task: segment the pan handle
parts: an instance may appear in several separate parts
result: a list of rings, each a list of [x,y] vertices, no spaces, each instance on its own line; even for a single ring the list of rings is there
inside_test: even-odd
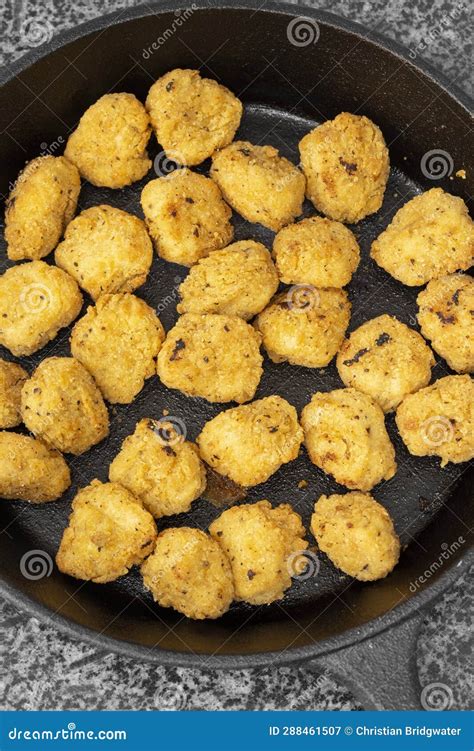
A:
[[[413,710],[421,708],[421,691],[416,666],[416,649],[419,632],[425,616],[425,611],[418,611],[415,615],[390,628],[356,643],[325,655],[306,664],[305,668],[318,673],[321,678],[330,673],[350,689],[355,699],[365,709],[374,710]]]

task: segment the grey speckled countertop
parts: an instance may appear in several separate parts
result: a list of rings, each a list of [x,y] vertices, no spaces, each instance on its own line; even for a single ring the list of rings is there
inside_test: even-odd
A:
[[[355,709],[360,706],[345,686],[327,673],[317,678],[315,673],[298,667],[235,671],[225,673],[161,667],[98,651],[90,645],[65,636],[52,625],[45,625],[13,605],[0,600],[0,640],[1,648],[0,709],[92,709],[96,708],[125,709],[215,709]],[[472,53],[468,3],[456,0],[354,0],[335,0],[331,3],[312,1],[309,5],[321,7],[369,26],[409,47],[419,56],[428,60],[467,93],[472,93],[471,63]],[[426,615],[417,639],[417,669],[421,686],[441,683],[451,693],[453,708],[467,708],[473,689],[469,655],[473,653],[470,638],[474,593],[472,574],[463,577]],[[21,30],[35,22],[52,34],[110,11],[136,4],[131,0],[3,0],[0,4],[0,61],[9,63],[31,48],[31,36],[27,40]]]

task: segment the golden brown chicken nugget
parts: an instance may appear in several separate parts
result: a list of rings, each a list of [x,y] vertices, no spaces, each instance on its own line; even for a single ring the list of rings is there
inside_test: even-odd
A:
[[[55,262],[72,276],[77,282],[95,300],[102,294],[112,294],[120,292],[132,292],[145,282],[153,260],[153,246],[144,224],[139,218],[112,206],[100,205],[85,210],[70,223],[64,239],[55,250]]]
[[[123,443],[120,451],[114,459],[109,468],[109,479],[113,482],[119,482],[141,500],[143,504],[154,517],[158,518],[188,511],[191,507],[192,502],[201,496],[206,486],[206,473],[195,444],[185,440],[183,434],[173,430],[173,421],[164,418],[160,420],[143,419],[138,423],[133,434],[127,437]]]
[[[466,270],[474,263],[474,224],[469,216],[467,206],[461,198],[453,196],[439,188],[434,188],[410,200],[397,211],[391,223],[371,245],[371,255],[377,264],[399,281],[408,286],[419,286],[435,278],[460,270]]]
[[[236,506],[226,510],[209,527],[212,537],[221,544],[231,563],[235,587],[235,599],[245,601],[255,605],[267,604],[282,598],[286,589],[290,588],[292,575],[295,575],[294,556],[302,555],[309,544],[304,539],[305,531],[299,515],[287,504],[280,504],[275,510],[266,499],[255,503]]]
[[[449,462],[458,463],[469,461],[474,457],[474,383],[468,374],[441,378],[433,384],[405,397],[397,410],[396,423],[401,436],[410,453],[416,456],[440,456],[442,468]]]
[[[216,314],[201,314],[188,313],[180,317],[175,325],[168,333],[158,356],[157,372],[162,382],[169,388],[177,389],[190,396],[202,397],[211,402],[222,402],[235,401],[239,403],[246,402],[253,398],[263,372],[262,364],[263,359],[260,353],[260,335],[248,324],[239,317]]]
[[[0,428],[11,428],[20,424],[22,420],[20,410],[21,396],[21,392],[23,385],[28,378],[28,373],[19,365],[15,363],[0,359]]]
[[[383,480],[388,480],[393,477],[396,471],[395,451],[385,427],[384,414],[380,406],[369,396],[352,388],[314,393],[310,403],[302,410],[301,421],[305,436],[305,444],[312,462],[324,471],[333,476],[337,482],[351,489],[367,491]]]
[[[210,175],[220,188],[225,199],[232,207],[248,221],[261,224],[269,229],[277,231],[301,214],[305,189],[305,178],[301,171],[287,159],[280,156],[278,150],[271,146],[254,145],[246,141],[236,141],[214,155]]]
[[[381,130],[367,117],[343,112],[333,119],[325,122],[306,135],[300,142],[299,146],[302,168],[307,180],[306,194],[317,209],[334,220],[350,223],[355,223],[367,216],[376,212],[381,207],[389,174],[389,155]]]
[[[34,438],[12,432],[2,431],[0,435],[0,497],[6,499],[21,500],[36,503],[53,501],[59,498],[69,486],[71,481],[69,469],[64,459],[60,453]]]
[[[181,301],[177,307],[178,313],[221,313],[238,316],[246,320],[252,318],[266,306],[278,288],[279,280],[269,252],[261,243],[249,240],[234,243],[221,250],[215,251],[206,258],[200,260],[191,270],[179,289]]]
[[[231,142],[240,123],[243,110],[241,102],[225,87],[214,80],[201,77],[199,71],[186,69],[175,69],[160,77],[151,88],[146,101],[146,105],[158,142],[164,149],[168,157],[181,164],[190,166],[199,164],[209,157],[218,149],[226,146]]]
[[[102,295],[94,306],[89,307],[85,316],[76,323],[71,334],[71,353],[93,376],[103,395],[109,402],[126,404],[131,402],[143,387],[146,379],[156,374],[156,358],[166,334],[155,311],[141,299],[129,293],[112,295]]]
[[[151,592],[155,601],[163,607],[171,607],[192,619],[215,619],[224,614],[229,608],[234,596],[233,578],[230,564],[219,543],[200,530],[188,527],[166,529],[160,533],[153,552],[142,565],[141,570],[144,584]]]
[[[224,201],[217,185],[205,176],[186,169],[178,169],[166,176],[150,181],[142,191],[141,202],[147,226],[159,256],[168,261],[187,266],[191,266],[212,251],[222,248],[232,241],[234,231],[230,221],[232,211]]]
[[[287,361],[294,365],[309,367],[325,367],[333,358],[341,345],[350,320],[351,304],[344,289],[318,289],[309,285],[295,285],[289,291],[279,294],[267,308],[256,317],[255,326],[262,336],[262,342],[271,360],[276,363]]]
[[[76,167],[63,157],[44,156],[35,159],[28,163],[19,176],[8,199],[5,217],[5,237],[7,244],[7,254],[10,259],[16,261],[26,259],[38,260],[49,254],[56,246],[61,238],[66,227],[74,215],[80,190],[80,176]]]
[[[313,216],[283,228],[275,237],[273,245],[273,252],[279,277],[285,284],[307,284],[324,288],[343,287],[348,284],[359,263],[360,251],[356,238],[350,230],[341,223],[317,216]]]
[[[391,517],[384,507],[367,494],[359,492],[353,492],[343,495],[321,496],[315,505],[310,527],[316,539],[318,546],[329,558],[335,566],[350,576],[362,581],[371,581],[386,577],[398,562],[400,553],[400,541],[395,531]]]
[[[56,562],[60,571],[76,578],[101,583],[110,582],[126,574],[133,565],[139,565],[153,549],[157,534],[155,523],[152,517],[132,494],[118,483],[104,483],[94,480],[91,484],[79,491],[74,499],[68,525],[64,532],[56,558]]]
[[[205,462],[220,474],[243,486],[252,486],[264,482],[283,465],[295,459],[298,455],[303,438],[303,431],[299,424],[295,408],[281,397],[274,395],[256,401],[250,404],[229,409],[222,412],[205,424],[197,440],[201,456]]]
[[[0,278],[0,343],[11,351],[15,356],[30,355],[43,347],[58,334],[60,329],[70,324],[79,314],[83,301],[81,293],[74,279],[62,270],[41,261],[33,261],[9,268]]]
[[[367,394],[377,401],[385,412],[393,411],[407,394],[415,392],[429,383],[431,376],[431,369],[435,363],[433,353],[421,335],[392,316],[384,314],[368,321],[352,332],[342,345],[337,357],[337,368],[343,383]]]
[[[109,422],[108,413],[101,394],[92,376],[78,361],[71,357],[49,357],[42,361],[22,388],[21,409],[23,421],[30,431],[45,442],[61,451],[78,455],[83,453],[106,437],[109,431]]]
[[[417,317],[423,335],[430,340],[433,348],[438,354],[446,360],[450,368],[460,373],[470,372],[474,371],[474,281],[471,276],[464,274],[452,274],[430,281],[425,289],[419,293],[417,300],[419,311]]]
[[[151,126],[148,115],[144,107],[135,96],[129,93],[110,93],[101,97],[84,112],[76,128],[69,137],[65,150],[65,155],[78,169],[82,176],[94,185],[101,187],[121,188],[143,178],[152,166],[148,157],[147,146],[151,133]]]

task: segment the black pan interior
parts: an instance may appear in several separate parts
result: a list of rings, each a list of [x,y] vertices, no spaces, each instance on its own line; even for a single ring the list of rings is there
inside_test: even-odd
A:
[[[273,11],[231,8],[197,10],[150,55],[149,49],[178,18],[172,11],[158,13],[93,32],[38,61],[0,89],[0,190],[5,195],[22,164],[46,149],[57,154],[83,110],[106,91],[132,91],[143,101],[152,81],[174,67],[200,67],[203,74],[219,79],[244,99],[245,115],[237,137],[273,145],[294,162],[298,163],[297,141],[316,124],[345,110],[368,115],[380,126],[390,147],[392,169],[382,210],[353,228],[362,248],[362,262],[348,289],[353,307],[350,330],[385,311],[416,328],[416,289],[403,287],[369,260],[369,246],[402,204],[421,190],[438,185],[468,200],[470,183],[453,176],[434,182],[423,177],[419,162],[424,153],[435,148],[449,151],[456,169],[467,166],[469,118],[466,109],[432,80],[389,51],[327,22],[319,22],[319,41],[301,48],[288,43],[287,31],[290,15]],[[467,536],[473,513],[469,506],[469,475],[464,464],[440,470],[438,460],[411,458],[394,429],[393,415],[386,422],[397,452],[398,472],[392,480],[376,488],[373,495],[389,509],[405,549],[399,568],[385,580],[365,586],[349,581],[321,555],[319,575],[295,583],[282,602],[258,609],[236,604],[220,622],[195,623],[156,606],[141,585],[137,572],[106,586],[79,583],[55,572],[38,582],[27,581],[19,572],[19,561],[26,551],[39,548],[54,556],[76,491],[96,477],[106,480],[108,464],[141,417],[160,417],[164,408],[185,422],[190,439],[196,436],[204,422],[229,405],[215,405],[168,390],[154,376],[131,406],[110,406],[111,437],[80,458],[68,457],[74,484],[63,500],[41,507],[3,501],[1,507],[3,577],[19,591],[70,620],[117,639],[135,642],[158,656],[160,648],[186,653],[237,654],[284,650],[313,643],[379,616],[415,594],[409,586],[440,554],[442,545]],[[308,527],[313,502],[320,494],[345,491],[310,463],[304,450],[299,458],[248,494],[249,501],[267,498],[275,503],[290,502]],[[342,386],[334,365],[318,370],[273,364],[266,358],[265,371],[256,398],[277,392],[301,410],[316,390],[330,390]],[[187,271],[155,257],[150,278],[137,293],[157,310],[167,331],[176,319],[177,288]],[[80,197],[80,209],[106,202],[141,216],[139,197],[143,184],[156,176],[152,170],[143,181],[121,191],[101,190],[84,183]],[[205,529],[220,510],[200,499],[190,513],[160,521],[159,526],[190,525]],[[45,356],[70,354],[66,329],[49,346],[22,362],[30,372]],[[255,238],[271,246],[273,233],[233,215],[237,239]],[[433,380],[450,373],[446,363],[438,358]],[[2,248],[0,271],[10,265]],[[162,150],[153,140],[151,147],[153,156]],[[8,352],[0,350],[0,356],[14,359]],[[304,216],[314,213],[306,203]]]

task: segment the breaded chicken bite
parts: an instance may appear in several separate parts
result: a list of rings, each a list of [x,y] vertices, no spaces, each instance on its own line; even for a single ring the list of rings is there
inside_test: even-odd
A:
[[[203,175],[192,172],[188,169],[178,169],[166,176],[148,182],[141,194],[141,203],[147,226],[159,256],[168,261],[187,266],[191,266],[212,251],[223,248],[232,241],[234,231],[230,221],[232,211],[223,199],[219,189],[213,181]]]
[[[142,419],[137,425],[134,433],[125,439],[120,450],[109,468],[109,479],[113,482],[119,482],[141,500],[150,513],[156,518],[185,512],[189,510],[193,501],[201,496],[206,486],[206,473],[196,446],[174,431],[172,423],[167,423],[166,418],[157,421],[150,419]]]
[[[109,422],[108,413],[101,394],[92,376],[78,361],[71,357],[48,357],[40,363],[30,378],[23,386],[21,398],[21,414],[26,427],[36,436],[61,451],[78,455],[83,453],[106,437],[109,431]]]
[[[231,566],[219,543],[201,530],[187,527],[165,529],[158,536],[154,551],[141,566],[144,585],[150,590],[155,601],[162,607],[171,607],[190,618],[198,620],[219,618],[228,610],[234,597],[234,587]]]
[[[168,333],[158,356],[157,372],[162,382],[169,388],[177,389],[189,396],[202,397],[211,402],[222,402],[235,401],[239,403],[246,402],[253,398],[263,372],[262,364],[263,359],[260,353],[260,335],[248,324],[239,317],[216,314],[200,314],[189,313],[180,317],[175,325]]]
[[[28,373],[19,365],[15,363],[0,359],[0,428],[11,428],[20,424],[22,420],[20,411],[21,393],[23,385],[28,378]]]
[[[318,210],[332,219],[348,223],[357,223],[365,217],[378,211],[382,204],[389,173],[389,154],[381,130],[367,117],[343,112],[333,119],[325,122],[306,135],[300,142],[299,146],[302,168],[307,180],[306,195]]]
[[[371,581],[386,577],[398,562],[400,553],[400,541],[395,531],[391,517],[384,507],[367,494],[359,492],[352,492],[344,495],[321,496],[315,505],[311,523],[311,530],[316,539],[318,546],[329,558],[334,565],[348,575],[362,581]]]
[[[258,146],[245,141],[236,141],[214,155],[210,175],[220,188],[225,199],[232,207],[248,221],[260,224],[272,230],[277,231],[301,214],[305,188],[305,178],[301,171],[287,159],[280,156],[278,150],[271,146]]]
[[[127,574],[132,565],[139,565],[152,552],[157,535],[156,527],[153,518],[130,492],[119,484],[113,483],[103,483],[94,479],[91,484],[79,491],[73,501],[68,525],[64,532],[56,558],[56,563],[60,571],[75,578],[100,583],[107,583]]]
[[[144,224],[139,218],[112,206],[100,205],[84,210],[69,225],[64,238],[55,250],[55,262],[72,276],[77,282],[95,300],[102,294],[112,294],[120,292],[132,292],[145,282],[153,260],[153,246]]]
[[[232,507],[223,512],[209,527],[211,536],[221,544],[231,563],[235,589],[235,599],[255,605],[267,604],[283,598],[285,592],[291,585],[291,578],[295,571],[293,560],[298,554],[302,554],[309,544],[304,539],[305,531],[299,515],[293,511],[289,504],[281,504],[274,510],[268,501],[264,500],[255,503]]]
[[[0,278],[0,343],[8,349],[16,356],[30,355],[43,347],[58,334],[60,329],[70,324],[79,314],[83,301],[81,293],[74,279],[62,270],[41,261],[33,261],[8,268]]]
[[[352,388],[345,388],[327,392],[314,394],[310,403],[302,410],[301,421],[305,436],[305,444],[312,462],[325,472],[333,476],[337,482],[351,489],[366,491],[370,490],[382,480],[388,480],[393,477],[396,471],[395,451],[385,427],[384,414],[380,406],[369,396]]]
[[[392,316],[384,314],[366,322],[350,334],[349,338],[344,341],[338,354],[336,364],[341,379],[346,386],[351,386],[371,396],[387,412],[393,411],[407,394],[415,392],[429,383],[431,376],[431,369],[435,363],[433,353],[421,335]]]
[[[398,210],[391,223],[371,245],[371,255],[377,264],[399,281],[408,286],[417,286],[422,285],[435,278],[461,270],[467,270],[474,262],[474,224],[469,216],[467,206],[461,198],[453,196],[439,188],[434,188],[413,198]]]
[[[279,280],[269,252],[263,244],[250,240],[233,243],[220,251],[215,251],[209,256],[199,261],[191,270],[179,289],[181,301],[177,307],[178,313],[220,313],[239,316],[245,320],[252,318],[266,306],[278,288]]]
[[[35,159],[28,163],[17,179],[8,199],[5,217],[5,236],[8,258],[15,261],[26,259],[37,260],[47,255],[54,249],[61,238],[66,227],[74,215],[80,190],[80,176],[76,167],[63,157],[44,156]]]
[[[474,281],[471,276],[464,274],[452,274],[430,281],[426,288],[418,295],[417,300],[419,311],[417,317],[423,335],[430,340],[433,348],[439,355],[445,359],[451,369],[461,373],[474,372]]]
[[[274,395],[256,401],[250,404],[229,409],[222,412],[205,424],[197,440],[202,459],[213,469],[221,475],[244,487],[253,486],[264,482],[283,465],[297,458],[303,438],[303,431],[299,424],[295,408],[281,397]]]
[[[225,87],[214,80],[201,77],[199,71],[186,69],[175,69],[160,77],[151,88],[145,104],[158,140],[168,157],[181,164],[190,166],[199,164],[212,155],[216,150],[226,146],[232,141],[241,119],[243,110],[241,102]]]
[[[325,367],[333,358],[341,345],[350,320],[351,305],[344,289],[318,289],[309,285],[296,285],[286,292],[279,294],[267,308],[257,316],[254,326],[262,334],[262,342],[271,360],[276,363],[287,361],[291,364],[307,367]]]
[[[53,449],[48,448],[44,443],[32,437],[11,432],[1,431],[0,436],[0,497],[6,499],[21,500],[36,503],[42,503],[57,500],[70,485],[70,474],[68,466],[60,453]]]
[[[474,383],[468,374],[441,378],[433,384],[405,398],[397,409],[396,422],[399,432],[410,453],[416,456],[440,456],[442,468],[449,462],[458,463],[469,461],[474,457]]]
[[[348,284],[358,266],[360,258],[359,246],[353,233],[341,223],[317,216],[314,216],[283,228],[275,237],[273,245],[273,253],[280,280],[287,284],[308,284],[324,288],[340,288]]]
[[[165,338],[165,333],[162,325],[154,310],[141,299],[129,293],[112,295],[102,295],[94,306],[89,307],[86,314],[74,326],[70,339],[72,355],[92,374],[105,399],[112,403],[129,404],[144,386],[145,380],[156,373],[156,358]]]
[[[147,145],[151,135],[151,126],[148,115],[143,105],[132,93],[109,93],[100,98],[86,110],[66,144],[65,155],[78,169],[82,176],[94,185],[100,187],[121,188],[141,179],[146,175],[152,165],[147,152]]]

